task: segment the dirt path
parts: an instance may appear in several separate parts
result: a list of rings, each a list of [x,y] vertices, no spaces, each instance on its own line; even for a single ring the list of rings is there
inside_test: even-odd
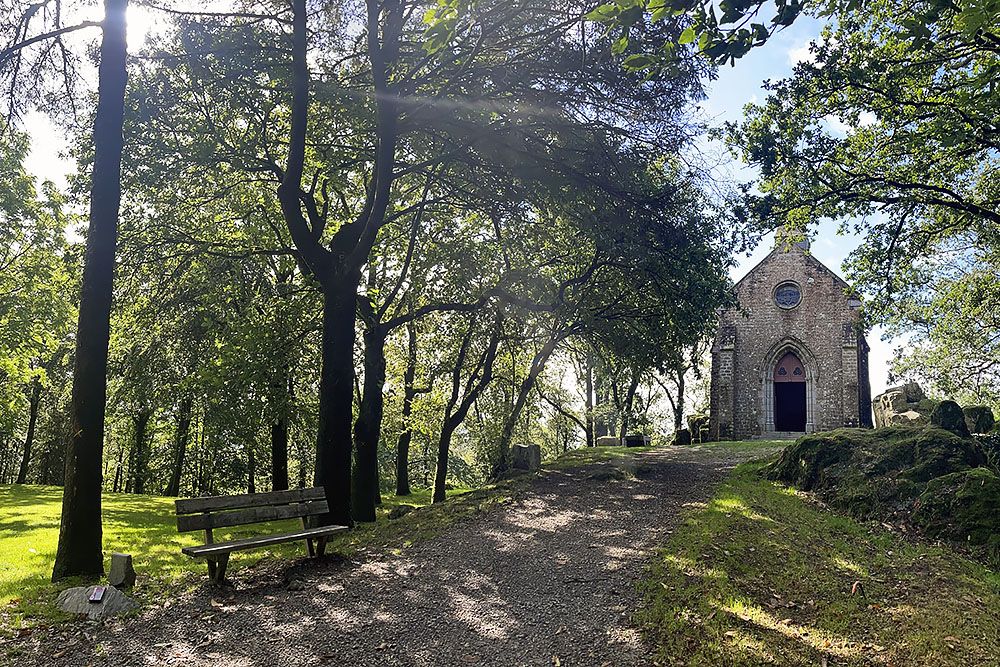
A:
[[[51,635],[44,650],[34,641],[18,664],[73,665],[355,665],[422,667],[432,665],[588,665],[649,665],[641,638],[630,620],[640,601],[634,587],[654,549],[676,524],[686,505],[704,501],[729,468],[748,456],[665,447],[640,454],[638,479],[609,480],[593,467],[549,472],[508,503],[394,556],[383,554],[359,561],[303,569],[302,590],[288,590],[273,572],[237,579],[237,590],[214,597],[207,587],[171,605],[87,631],[68,644]]]

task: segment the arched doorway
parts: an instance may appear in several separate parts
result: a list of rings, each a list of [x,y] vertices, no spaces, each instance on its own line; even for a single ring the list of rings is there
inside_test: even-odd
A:
[[[774,427],[776,431],[789,431],[802,432],[806,431],[807,417],[806,378],[804,366],[798,356],[793,351],[787,351],[778,361],[774,368],[773,376],[774,396]]]

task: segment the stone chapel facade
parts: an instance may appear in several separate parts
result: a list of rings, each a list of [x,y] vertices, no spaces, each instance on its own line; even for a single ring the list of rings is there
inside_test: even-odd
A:
[[[860,300],[850,292],[849,285],[810,254],[808,240],[791,244],[779,239],[771,253],[734,286],[739,306],[722,313],[712,351],[710,435],[714,440],[779,437],[849,426],[871,427],[871,396],[868,365],[869,347],[859,324]]]

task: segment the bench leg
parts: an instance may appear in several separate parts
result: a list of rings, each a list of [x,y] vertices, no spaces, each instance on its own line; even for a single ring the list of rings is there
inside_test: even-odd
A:
[[[319,538],[318,537],[316,551],[317,556],[322,557],[324,554],[327,543],[328,537],[324,536]]]
[[[312,538],[306,538],[307,553],[309,557],[315,557],[315,551],[314,542]]]
[[[213,583],[222,584],[224,581],[229,558],[229,554],[223,554],[217,557],[207,559],[209,575]]]

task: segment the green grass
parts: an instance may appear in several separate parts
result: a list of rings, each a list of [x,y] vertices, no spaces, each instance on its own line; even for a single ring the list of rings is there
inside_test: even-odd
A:
[[[658,555],[642,587],[647,601],[640,620],[663,665],[1000,665],[1000,576],[946,548],[918,543],[877,527],[866,526],[832,512],[799,492],[760,479],[761,462],[740,465],[707,505],[693,511]],[[864,589],[852,592],[856,581]]]
[[[67,581],[58,586],[49,582],[57,544],[62,488],[30,485],[4,485],[0,487],[0,629],[62,618],[52,604],[57,591],[81,581]],[[103,495],[103,540],[107,568],[112,552],[132,553],[139,578],[136,595],[150,599],[170,587],[200,585],[207,582],[205,563],[180,554],[181,547],[204,543],[204,532],[177,533],[173,498],[109,493]],[[450,490],[448,502],[430,507],[431,490],[421,488],[408,497],[384,496],[376,524],[364,524],[331,540],[327,550],[347,556],[370,546],[394,551],[436,534],[460,520],[509,497],[502,486],[472,491],[463,488]],[[289,559],[305,555],[305,545],[300,542],[236,553],[229,564],[231,574],[267,559]],[[253,525],[230,531],[215,530],[215,540],[293,529],[301,524],[292,520]],[[401,503],[420,508],[397,520],[387,520],[387,513]]]

